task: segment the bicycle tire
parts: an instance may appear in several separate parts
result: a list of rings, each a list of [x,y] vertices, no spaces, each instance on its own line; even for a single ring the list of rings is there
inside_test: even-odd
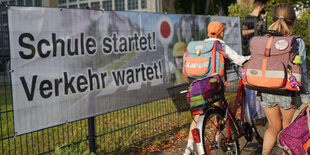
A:
[[[250,125],[254,133],[255,138],[259,144],[263,144],[263,140],[264,134],[268,127],[268,122],[266,117],[261,118],[259,119],[253,120],[251,117],[251,115],[249,111],[249,108],[247,103],[243,104],[245,105],[245,117],[247,121]],[[256,123],[258,122],[264,122],[262,123]],[[257,114],[251,114],[254,115],[254,116]]]
[[[224,110],[220,108],[212,108],[206,112],[202,130],[202,138],[204,146],[205,152],[206,152],[210,151],[212,155],[213,154],[230,155],[236,155],[240,154],[239,142],[238,141],[237,137],[238,133],[236,129],[235,123],[233,122],[231,118],[230,119],[230,130],[232,141],[232,142],[227,144],[226,141],[228,137],[227,136],[227,125],[225,119],[225,110]],[[213,141],[212,143],[213,136],[219,134],[217,140]],[[217,128],[217,123],[219,123]]]
[[[252,126],[254,130],[256,141],[257,139],[258,143],[263,144],[263,140],[264,134],[268,127],[268,122],[265,123],[264,125],[255,124],[255,122]],[[267,121],[267,118],[265,117],[261,119],[266,119],[266,121]]]

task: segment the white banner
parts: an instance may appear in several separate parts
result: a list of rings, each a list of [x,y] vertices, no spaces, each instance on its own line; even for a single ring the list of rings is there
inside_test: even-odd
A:
[[[14,108],[14,121],[15,131],[17,135],[93,116],[140,104],[163,98],[168,96],[166,88],[185,81],[179,65],[176,61],[176,51],[172,50],[181,42],[186,44],[192,40],[205,40],[207,24],[211,21],[209,16],[198,16],[170,14],[172,15],[134,12],[121,12],[92,10],[53,8],[18,7],[9,7],[8,13],[11,59],[13,104]],[[234,26],[228,28],[228,32],[239,34],[233,38],[240,40],[240,29],[235,28],[236,23],[239,27],[239,17],[226,17],[224,22],[231,22]],[[241,50],[241,41],[240,44],[231,43],[232,49]],[[211,17],[216,19],[221,17]]]

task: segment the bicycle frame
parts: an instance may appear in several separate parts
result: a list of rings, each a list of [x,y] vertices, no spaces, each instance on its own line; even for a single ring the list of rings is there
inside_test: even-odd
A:
[[[237,128],[238,132],[236,139],[238,139],[243,136],[243,132],[241,127],[240,124],[237,123],[237,119],[236,116],[238,108],[241,106],[241,115],[240,119],[241,123],[244,123],[244,107],[245,91],[242,78],[239,78],[239,84],[237,94],[234,105],[233,110],[232,112],[230,108],[229,108],[227,100],[225,98],[223,101],[222,107],[212,106],[208,106],[207,108],[203,109],[203,111],[200,115],[199,113],[199,117],[197,121],[196,128],[199,129],[199,142],[196,142],[196,145],[198,149],[198,153],[201,154],[206,154],[206,152],[204,150],[203,137],[202,136],[204,131],[200,130],[203,128],[203,124],[205,117],[205,113],[206,115],[207,111],[213,108],[220,108],[225,109],[226,113],[225,115],[225,119],[227,122],[227,136],[228,138],[227,143],[230,143],[234,141],[234,139],[231,139],[230,136],[230,129],[229,124],[230,119],[227,119],[230,117]],[[212,140],[212,144],[214,142],[215,138],[216,135],[214,135]],[[240,98],[241,96],[241,104],[239,105]]]

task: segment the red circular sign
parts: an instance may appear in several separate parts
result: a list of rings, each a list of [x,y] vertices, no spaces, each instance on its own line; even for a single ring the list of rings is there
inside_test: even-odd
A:
[[[169,24],[167,23],[169,22],[163,21],[160,26],[160,30],[161,34],[164,38],[168,38],[171,32],[171,29]]]

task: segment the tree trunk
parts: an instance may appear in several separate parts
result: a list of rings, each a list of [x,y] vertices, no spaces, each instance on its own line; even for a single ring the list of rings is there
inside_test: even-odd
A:
[[[191,5],[192,5],[191,10],[191,14],[195,14],[195,10],[193,9],[195,9],[195,5],[194,0]]]
[[[224,14],[224,11],[222,2],[220,1],[219,14],[221,16],[225,15]]]
[[[206,0],[205,14],[208,15],[210,3],[210,0]]]

